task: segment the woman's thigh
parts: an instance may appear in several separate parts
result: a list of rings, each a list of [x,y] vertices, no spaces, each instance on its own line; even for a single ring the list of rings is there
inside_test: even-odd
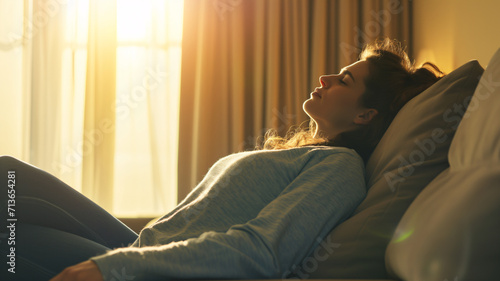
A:
[[[52,175],[36,167],[11,157],[0,156],[0,216],[3,224],[7,219],[9,203],[8,196],[10,192],[15,194],[14,200],[15,206],[12,206],[13,214],[19,223],[23,223],[42,226],[67,233],[71,233],[111,248],[126,246],[134,242],[137,237],[136,233],[95,203]],[[15,175],[15,188],[8,187],[7,182],[9,172]]]
[[[91,257],[102,254],[111,249],[95,242],[70,233],[50,228],[28,224],[20,223],[16,225],[15,234],[15,244],[11,247],[1,247],[2,265],[2,272],[0,276],[5,276],[8,278],[0,280],[48,280],[60,272],[67,267],[81,262],[87,260]],[[3,268],[6,264],[7,268]]]

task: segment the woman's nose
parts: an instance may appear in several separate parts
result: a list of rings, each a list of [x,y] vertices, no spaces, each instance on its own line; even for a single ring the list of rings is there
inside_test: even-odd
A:
[[[319,80],[321,87],[326,87],[326,75],[321,75],[319,78]]]
[[[319,81],[322,87],[326,88],[327,87],[332,83],[330,82],[338,76],[333,74],[331,75],[322,75],[319,77]]]

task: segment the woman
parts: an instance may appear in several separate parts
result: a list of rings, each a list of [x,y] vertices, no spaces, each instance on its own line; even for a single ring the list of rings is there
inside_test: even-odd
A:
[[[363,165],[368,158],[399,109],[410,99],[437,81],[443,74],[431,63],[415,69],[398,43],[386,40],[366,46],[358,61],[346,67],[338,74],[320,76],[320,85],[303,104],[303,110],[311,117],[310,128],[296,132],[291,136],[282,139],[269,132],[261,150],[232,154],[217,161],[197,187],[173,210],[150,227],[142,230],[139,236],[96,205],[47,173],[9,157],[1,157],[2,173],[12,170],[18,175],[16,240],[17,272],[8,277],[37,279],[44,274],[48,277],[72,264],[51,280],[163,280],[177,278],[282,278],[314,250],[331,229],[350,216],[366,194]],[[6,214],[7,204],[4,199],[1,213]],[[2,256],[11,254],[9,249]]]

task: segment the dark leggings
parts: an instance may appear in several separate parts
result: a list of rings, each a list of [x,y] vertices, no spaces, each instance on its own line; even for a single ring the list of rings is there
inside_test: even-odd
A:
[[[0,156],[0,263],[1,267],[0,280],[48,280],[66,267],[79,263],[114,248],[125,247],[134,242],[138,235],[116,218],[80,193],[48,173],[24,162],[8,156]],[[9,181],[9,173],[15,182]],[[8,184],[14,184],[14,192]],[[8,272],[14,266],[15,273]],[[7,201],[13,198],[15,202]]]

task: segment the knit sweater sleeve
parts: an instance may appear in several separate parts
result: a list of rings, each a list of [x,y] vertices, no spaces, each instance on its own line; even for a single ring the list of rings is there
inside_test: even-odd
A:
[[[307,167],[286,187],[278,197],[261,210],[258,216],[246,223],[232,226],[227,232],[206,232],[198,237],[164,245],[139,248],[120,248],[92,259],[98,266],[105,280],[116,278],[139,278],[136,280],[159,280],[188,278],[197,279],[224,278],[228,279],[261,278],[283,278],[292,266],[298,264],[317,247],[330,230],[349,216],[363,199],[366,191],[364,181],[363,166],[359,156],[351,152],[340,152],[329,155]]]

